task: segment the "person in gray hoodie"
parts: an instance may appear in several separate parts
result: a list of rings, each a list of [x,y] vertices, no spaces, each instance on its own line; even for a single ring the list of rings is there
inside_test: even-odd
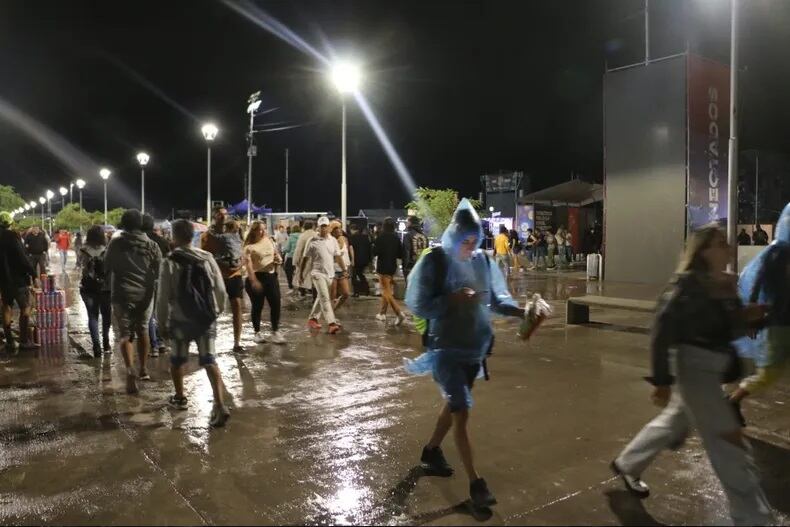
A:
[[[214,356],[216,333],[216,316],[223,312],[227,303],[227,295],[221,270],[211,253],[191,246],[194,230],[193,224],[185,220],[176,220],[172,226],[175,248],[169,257],[164,260],[160,269],[157,305],[157,316],[163,336],[172,339],[171,374],[176,394],[169,399],[169,405],[179,409],[187,409],[188,401],[184,394],[184,365],[187,361],[190,342],[195,340],[199,353],[199,364],[204,367],[213,390],[214,407],[210,419],[210,425],[214,427],[223,426],[230,414],[224,403],[222,377]],[[195,319],[184,312],[184,296],[189,294],[182,280],[195,273],[195,266],[201,266],[211,285],[210,294],[206,296],[214,310],[214,320],[197,327]]]
[[[119,342],[127,372],[127,392],[131,394],[138,391],[137,384],[138,374],[132,365],[133,341],[137,338],[137,351],[140,364],[139,379],[150,380],[146,367],[146,359],[150,345],[149,337],[147,329],[152,310],[155,287],[162,258],[159,246],[142,232],[142,215],[137,209],[131,209],[124,212],[119,225],[122,232],[110,242],[105,255],[105,268],[110,278],[112,313],[115,339]]]

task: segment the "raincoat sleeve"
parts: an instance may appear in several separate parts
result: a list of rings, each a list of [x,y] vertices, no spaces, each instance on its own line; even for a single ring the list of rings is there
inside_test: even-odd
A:
[[[496,313],[507,316],[524,317],[524,309],[520,308],[517,303],[512,297],[507,287],[505,279],[500,269],[491,258],[486,258],[488,264],[491,280],[491,309]]]
[[[207,260],[212,270],[213,276],[215,303],[218,314],[224,312],[227,306],[227,295],[222,274],[218,265],[214,258],[208,258]]]
[[[419,259],[409,276],[405,300],[407,305],[416,316],[426,319],[438,319],[447,311],[447,296],[443,294],[436,295],[435,273],[436,275],[434,260],[430,255],[425,255]]]
[[[174,285],[173,283],[172,262],[167,259],[161,262],[158,281],[159,280],[156,309],[156,314],[158,322],[168,329],[170,312],[170,302]]]

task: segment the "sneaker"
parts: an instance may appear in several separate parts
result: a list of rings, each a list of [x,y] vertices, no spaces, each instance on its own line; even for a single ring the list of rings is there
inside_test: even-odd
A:
[[[159,356],[159,350],[156,348],[152,348],[149,354],[149,357],[155,358]]]
[[[307,326],[308,324],[309,329],[316,330],[317,330],[321,329],[322,325],[319,323],[317,319],[311,318],[312,319],[309,319]]]
[[[399,314],[395,323],[395,326],[399,326],[403,324],[406,321],[407,317],[402,313],[400,315]]]
[[[102,355],[102,350],[100,345],[98,344],[94,344],[93,347],[93,357],[96,358],[100,358]]]
[[[648,485],[641,480],[640,478],[631,476],[623,472],[618,466],[615,460],[610,463],[610,467],[615,475],[620,476],[627,490],[636,496],[640,499],[648,498],[650,491]]]
[[[136,374],[132,373],[127,373],[127,394],[134,394],[138,393],[137,378]]]
[[[335,334],[340,332],[342,328],[339,324],[335,323],[331,323],[328,327],[328,334]]]
[[[174,395],[169,398],[168,403],[171,406],[179,410],[186,410],[188,407],[188,399],[183,396],[179,397]]]
[[[473,505],[478,508],[489,507],[497,503],[496,499],[488,488],[484,478],[479,478],[470,484],[470,497]]]
[[[375,318],[380,321],[386,322],[387,318],[385,314],[382,314],[380,313],[376,315]]]
[[[150,375],[146,372],[144,373],[143,373],[139,376],[139,380],[146,381],[150,381],[152,380]]]
[[[243,347],[239,344],[234,344],[232,351],[235,353],[242,353],[245,351]]]
[[[224,405],[219,407],[215,405],[211,412],[209,425],[216,428],[224,426],[230,416],[230,412]]]
[[[111,347],[108,336],[107,337],[103,339],[103,344],[102,346],[105,353],[107,353],[111,352]]]
[[[454,471],[445,458],[440,447],[436,447],[432,449],[424,447],[420,460],[422,469],[428,476],[448,477],[452,476]]]
[[[162,355],[168,353],[170,350],[167,346],[163,345],[159,347],[158,350],[161,356]]]
[[[259,331],[255,333],[253,339],[254,343],[265,343],[266,341],[264,334]]]
[[[278,331],[273,332],[271,336],[271,339],[273,343],[278,344],[285,344],[286,340],[280,330],[276,330]]]

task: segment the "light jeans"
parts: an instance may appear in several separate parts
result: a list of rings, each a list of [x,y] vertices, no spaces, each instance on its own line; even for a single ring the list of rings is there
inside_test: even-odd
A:
[[[655,418],[642,429],[615,461],[624,473],[638,478],[661,451],[667,448],[676,448],[687,436],[692,425],[696,427],[712,465],[723,487],[729,502],[731,519],[735,525],[764,525],[772,522],[773,518],[766,498],[760,486],[758,474],[751,455],[751,447],[744,437],[743,447],[739,447],[723,437],[727,433],[739,430],[740,426],[733,410],[724,397],[721,387],[722,377],[728,365],[729,357],[725,354],[693,346],[681,345],[677,353],[677,388],[668,406]]]
[[[317,297],[315,301],[311,312],[309,318],[319,320],[321,315],[323,315],[327,323],[332,324],[336,322],[331,300],[330,295],[331,278],[319,273],[311,273],[312,284],[317,293]]]

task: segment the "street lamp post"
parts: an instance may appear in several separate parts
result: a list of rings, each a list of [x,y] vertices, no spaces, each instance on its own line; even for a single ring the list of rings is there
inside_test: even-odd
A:
[[[108,221],[107,193],[107,181],[111,174],[110,170],[106,168],[101,168],[99,172],[100,176],[104,183],[104,224],[106,228]]]
[[[206,224],[210,226],[211,218],[211,142],[215,139],[219,129],[212,123],[205,123],[201,129],[202,134],[207,142],[207,191],[206,214]]]
[[[51,238],[52,232],[52,228],[51,205],[51,201],[55,194],[50,190],[46,190],[45,194],[47,202],[47,214],[49,226],[48,230]]]
[[[738,117],[737,113],[738,81],[737,69],[738,65],[738,0],[731,0],[731,53],[730,76],[730,124],[728,180],[728,213],[727,236],[729,244],[734,247],[731,270],[737,271],[737,232],[738,212],[737,199],[738,177],[738,146],[737,129]]]
[[[44,204],[46,203],[46,199],[42,196],[43,197],[39,197],[39,202],[41,205],[41,216],[42,230],[45,230],[45,218],[44,213],[45,215],[45,209]]]
[[[59,192],[61,196],[61,210],[63,210],[65,206],[65,195],[69,192],[67,191],[69,190],[64,187],[59,187]]]
[[[339,62],[333,66],[331,74],[333,83],[341,95],[342,107],[342,121],[341,132],[342,136],[341,169],[341,217],[343,228],[346,228],[347,212],[347,183],[346,128],[346,95],[355,92],[358,88],[360,80],[360,73],[357,66],[348,62]]]
[[[82,191],[85,185],[85,181],[81,179],[77,179],[75,183],[79,191],[79,199],[80,221],[80,232],[82,232],[82,218],[84,210],[83,208]]]
[[[248,142],[248,166],[247,189],[247,199],[248,203],[247,218],[247,225],[249,226],[251,222],[252,192],[252,166],[253,158],[257,153],[256,147],[254,143],[254,121],[255,113],[260,106],[261,102],[259,98],[260,96],[260,91],[249,95],[247,111],[250,116]]]
[[[74,203],[73,202],[73,192],[74,182],[72,182],[69,184],[69,188],[70,204]]]
[[[139,152],[136,157],[139,164],[141,168],[141,213],[145,214],[145,175],[144,168],[148,163],[150,159],[149,155],[144,152]]]

